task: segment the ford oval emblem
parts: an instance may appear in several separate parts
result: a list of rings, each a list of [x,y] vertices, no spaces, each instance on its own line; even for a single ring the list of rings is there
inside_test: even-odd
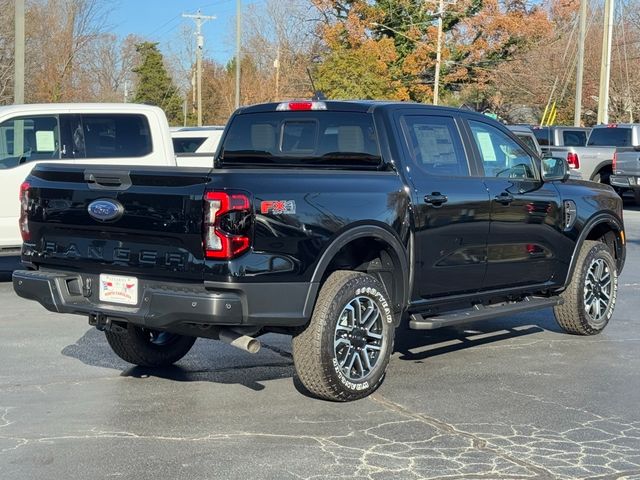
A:
[[[90,216],[96,220],[104,222],[116,220],[122,216],[124,212],[124,208],[122,204],[115,200],[109,199],[99,199],[90,203],[88,207],[88,212]]]

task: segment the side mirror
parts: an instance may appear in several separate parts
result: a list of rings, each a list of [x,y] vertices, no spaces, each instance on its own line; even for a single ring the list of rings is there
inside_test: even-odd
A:
[[[564,158],[554,157],[549,157],[541,159],[542,171],[542,177],[543,181],[566,181],[569,177],[569,166]]]

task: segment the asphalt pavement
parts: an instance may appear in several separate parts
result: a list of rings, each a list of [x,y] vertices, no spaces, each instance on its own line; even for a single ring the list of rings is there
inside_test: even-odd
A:
[[[577,337],[561,333],[549,310],[431,332],[400,331],[385,383],[372,397],[343,405],[308,398],[295,381],[289,337],[274,334],[262,337],[263,349],[254,356],[217,342],[198,339],[193,350],[173,368],[156,371],[128,365],[111,353],[103,334],[89,327],[83,317],[49,313],[39,305],[16,297],[5,273],[0,284],[0,479],[233,479],[308,479],[315,478],[410,479],[426,478],[471,479],[640,479],[640,217],[640,211],[628,205],[625,214],[628,243],[627,265],[621,277],[617,308],[610,324],[599,337]],[[0,271],[8,266],[12,259],[0,259]]]

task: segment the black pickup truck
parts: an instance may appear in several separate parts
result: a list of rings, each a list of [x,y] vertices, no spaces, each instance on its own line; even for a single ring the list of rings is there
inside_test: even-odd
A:
[[[22,269],[13,274],[14,289],[20,296],[38,301],[50,311],[86,315],[90,324],[102,330],[115,353],[128,362],[148,367],[169,365],[185,355],[198,336],[222,340],[254,353],[260,346],[257,336],[267,332],[291,333],[295,367],[300,380],[312,394],[326,399],[347,401],[367,396],[381,384],[393,349],[395,328],[401,324],[413,330],[431,329],[553,306],[558,325],[571,334],[589,335],[601,332],[611,318],[617,295],[617,279],[626,258],[621,200],[608,185],[569,180],[564,159],[540,159],[498,122],[471,112],[416,104],[380,102],[298,101],[245,107],[233,114],[223,135],[213,169],[63,165],[38,165],[21,187]]]

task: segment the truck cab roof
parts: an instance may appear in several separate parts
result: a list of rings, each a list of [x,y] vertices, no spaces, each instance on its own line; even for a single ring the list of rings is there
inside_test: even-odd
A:
[[[466,115],[470,115],[485,120],[489,118],[484,114],[452,107],[430,105],[414,102],[408,102],[381,100],[324,100],[320,101],[302,100],[289,100],[291,101],[266,103],[240,107],[235,114],[258,113],[264,113],[276,111],[279,106],[283,106],[287,104],[322,104],[325,106],[319,110],[332,111],[367,112],[371,113],[375,110],[383,110],[390,111],[398,109],[415,108],[424,109],[425,113],[433,113],[437,112],[448,113],[458,115],[462,112]],[[287,108],[279,107],[282,109],[287,110]]]
[[[124,103],[51,103],[49,104],[19,104],[4,106],[0,106],[0,116],[14,113],[27,114],[56,113],[108,113],[133,113],[131,112],[162,114],[164,117],[164,112],[158,107],[144,104]]]

